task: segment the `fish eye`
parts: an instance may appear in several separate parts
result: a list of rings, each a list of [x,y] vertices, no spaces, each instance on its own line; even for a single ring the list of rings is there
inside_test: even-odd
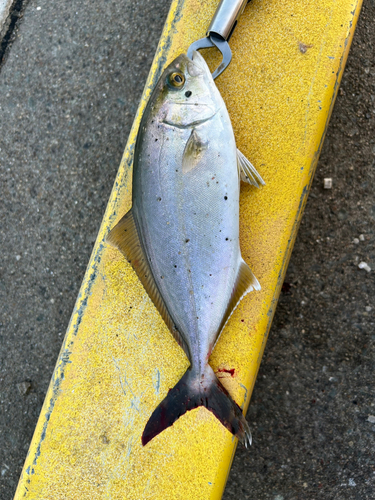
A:
[[[169,75],[168,80],[169,85],[174,88],[182,88],[185,82],[185,78],[183,74],[179,72],[173,72],[173,73]]]

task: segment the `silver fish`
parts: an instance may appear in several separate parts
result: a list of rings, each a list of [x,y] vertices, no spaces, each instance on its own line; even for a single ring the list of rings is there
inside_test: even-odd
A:
[[[225,324],[242,297],[251,290],[260,290],[260,285],[241,255],[239,244],[239,178],[259,187],[264,182],[253,166],[236,148],[235,140],[228,112],[204,59],[197,51],[191,59],[182,54],[167,67],[160,78],[144,112],[136,142],[133,172],[133,207],[109,233],[108,241],[119,249],[131,264],[170,330],[189,358],[191,365],[183,377],[153,412],[143,432],[142,440],[143,446],[187,411],[203,405],[216,416],[224,426],[246,445],[251,443],[250,430],[241,410],[222,385],[208,363],[209,356]]]

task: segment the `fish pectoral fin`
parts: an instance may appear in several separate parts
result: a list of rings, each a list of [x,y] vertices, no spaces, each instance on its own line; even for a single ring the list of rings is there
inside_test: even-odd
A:
[[[242,181],[249,183],[249,184],[259,188],[261,185],[265,185],[265,182],[255,168],[247,158],[243,155],[239,149],[237,149],[237,163],[239,175]]]
[[[230,301],[229,302],[219,330],[219,335],[229,319],[232,314],[243,297],[248,293],[254,290],[261,290],[260,284],[248,265],[241,259]]]
[[[177,329],[169,313],[155,281],[151,270],[147,256],[143,249],[132,210],[130,210],[117,224],[110,232],[107,237],[106,241],[119,250],[126,258],[133,268],[146,291],[177,342],[184,350],[189,359],[191,359],[189,349],[185,340]]]
[[[195,128],[193,129],[184,149],[182,161],[182,169],[183,175],[191,171],[197,166],[201,159],[203,151],[207,149],[209,143],[203,139],[198,133]]]

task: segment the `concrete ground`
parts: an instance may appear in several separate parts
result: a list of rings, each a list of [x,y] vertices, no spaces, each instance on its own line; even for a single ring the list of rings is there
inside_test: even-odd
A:
[[[107,0],[13,1],[13,17],[1,48],[0,87],[0,457],[0,500],[12,499],[44,397],[116,173],[134,115],[169,6],[169,0],[155,1]],[[223,499],[258,500],[375,499],[375,393],[374,389],[375,303],[375,212],[374,189],[375,145],[375,0],[364,0],[364,5],[316,175],[287,275],[248,414],[255,441],[250,452],[238,448]],[[333,177],[333,190],[323,190],[323,178]],[[373,269],[370,273],[357,265],[363,261]]]

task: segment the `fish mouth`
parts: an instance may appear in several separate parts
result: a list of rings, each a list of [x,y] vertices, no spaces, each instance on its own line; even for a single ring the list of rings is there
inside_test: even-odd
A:
[[[203,73],[208,74],[211,76],[211,73],[209,68],[205,60],[201,54],[197,51],[194,51],[192,57],[190,61],[190,64],[188,64],[188,71],[191,77],[192,76],[197,76]]]
[[[200,69],[205,69],[206,66],[207,68],[207,64],[204,59],[202,55],[196,50],[194,51],[193,52],[192,61],[196,64],[202,68]]]

